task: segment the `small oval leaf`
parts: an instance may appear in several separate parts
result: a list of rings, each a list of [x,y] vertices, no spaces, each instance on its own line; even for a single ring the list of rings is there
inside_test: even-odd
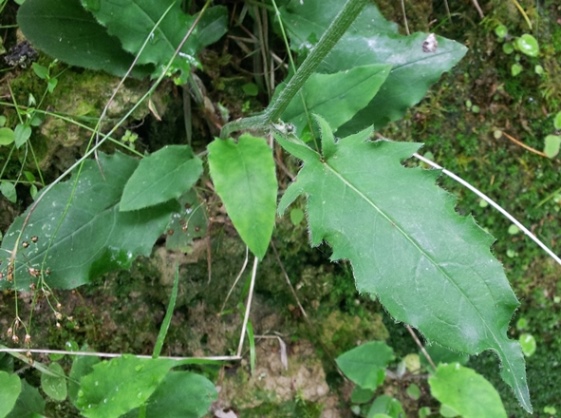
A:
[[[1,146],[9,145],[13,143],[15,139],[14,131],[12,129],[5,127],[1,128],[0,129],[0,146]]]
[[[559,153],[561,142],[561,136],[557,135],[547,135],[545,139],[544,140],[544,152],[548,158],[554,158]]]
[[[516,45],[518,50],[524,54],[531,57],[537,57],[539,53],[539,46],[538,42],[535,37],[529,34],[525,34],[520,37],[516,39]]]
[[[460,415],[465,418],[477,418],[485,416],[499,418],[508,417],[501,400],[496,390],[490,382],[470,368],[464,367],[457,363],[451,364],[440,364],[437,368],[436,374],[428,378],[432,395],[437,399],[445,406],[454,410]]]
[[[67,395],[67,386],[66,377],[63,368],[57,363],[51,363],[48,367],[51,372],[53,372],[53,375],[45,373],[41,373],[41,387],[44,392],[52,399],[60,402],[66,399]]]
[[[554,128],[557,130],[561,130],[561,111],[557,113],[554,118]]]

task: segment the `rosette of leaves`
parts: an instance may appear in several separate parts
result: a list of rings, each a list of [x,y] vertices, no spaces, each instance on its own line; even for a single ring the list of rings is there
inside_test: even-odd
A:
[[[179,54],[174,59],[172,69],[180,71],[181,77],[185,78],[192,64],[197,64],[196,56],[202,48],[215,42],[227,32],[227,11],[225,7],[219,6],[208,8],[204,13],[191,34],[181,46],[184,38],[195,22],[197,16],[184,13],[179,2],[174,0],[153,1],[147,0],[119,0],[115,1],[99,0],[70,0],[66,1],[48,0],[28,0],[20,8],[18,14],[18,23],[25,36],[33,45],[47,54],[71,65],[97,70],[102,70],[122,77],[137,58],[132,74],[138,76],[152,75],[158,76],[179,47]]]

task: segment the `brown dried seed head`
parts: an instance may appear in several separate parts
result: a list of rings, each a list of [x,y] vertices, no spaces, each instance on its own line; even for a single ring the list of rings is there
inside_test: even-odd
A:
[[[13,328],[11,327],[9,327],[6,333],[8,338],[12,337],[13,333]]]
[[[60,329],[61,328],[61,324],[58,322],[56,322],[56,327]]]
[[[55,312],[55,318],[58,320],[62,320],[62,314],[59,312]]]
[[[57,310],[58,309],[61,309],[62,305],[59,301],[56,305]]]
[[[24,339],[24,343],[26,344],[30,344],[31,340],[31,336],[28,334],[26,334]]]
[[[12,334],[12,340],[14,343],[18,343],[19,341],[19,340],[18,336],[14,334],[13,336]]]
[[[39,277],[40,275],[40,270],[33,268],[29,268],[28,271],[31,276],[35,278]]]

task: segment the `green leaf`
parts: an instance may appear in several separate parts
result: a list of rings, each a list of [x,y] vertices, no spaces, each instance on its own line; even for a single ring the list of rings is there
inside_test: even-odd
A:
[[[48,367],[51,372],[57,376],[55,376],[43,373],[41,375],[41,387],[47,396],[56,401],[62,401],[66,399],[67,395],[67,386],[65,373],[62,367],[57,363],[51,363]]]
[[[537,346],[537,345],[536,341],[532,334],[524,333],[520,335],[519,339],[520,345],[521,343],[522,350],[525,356],[530,357],[535,353]]]
[[[17,18],[19,26],[25,36],[36,47],[49,55],[69,64],[95,70],[103,70],[112,74],[120,76],[124,75],[134,60],[134,56],[124,51],[121,47],[118,39],[107,34],[106,29],[98,23],[92,15],[83,9],[79,0],[27,0],[19,9]],[[134,76],[143,76],[152,72],[153,68],[136,66],[133,72]]]
[[[1,128],[0,129],[0,146],[4,146],[9,145],[13,143],[15,139],[14,131],[11,128],[3,127]]]
[[[89,356],[78,356],[74,359],[69,375],[68,394],[69,398],[75,406],[77,401],[80,387],[79,380],[84,376],[90,374],[93,370],[93,366],[99,363],[100,361],[99,357]]]
[[[508,30],[506,26],[502,24],[499,24],[499,25],[495,27],[494,31],[497,37],[501,39],[507,38],[506,37],[508,33]]]
[[[208,158],[210,171],[216,190],[223,202],[235,228],[251,251],[259,258],[263,258],[265,254],[271,238],[274,227],[277,191],[277,183],[275,171],[275,165],[271,151],[264,138],[254,137],[248,134],[243,134],[236,144],[232,139],[224,140],[217,139],[208,146],[209,154]]]
[[[138,160],[123,154],[99,155],[99,167],[95,160],[86,160],[76,183],[75,177],[56,185],[41,199],[29,217],[29,222],[18,240],[24,219],[29,213],[29,208],[14,221],[5,235],[0,253],[0,268],[6,276],[12,251],[17,250],[15,259],[13,284],[6,280],[0,281],[0,289],[12,287],[20,289],[27,288],[41,276],[51,288],[75,288],[113,269],[130,267],[134,258],[140,255],[149,255],[155,242],[164,230],[172,212],[178,210],[177,202],[170,202],[153,207],[132,212],[119,212],[118,206],[124,186],[138,165]]]
[[[304,127],[308,125],[308,115],[317,114],[328,120],[331,128],[335,130],[353,117],[358,111],[366,106],[376,94],[388,76],[391,66],[387,65],[376,64],[356,67],[351,69],[331,74],[312,74],[302,88],[303,100],[301,95],[296,95],[280,118],[284,121],[292,123],[295,127],[297,132],[301,133]],[[304,109],[303,99],[307,105]]]
[[[3,196],[10,201],[10,202],[15,203],[17,199],[17,195],[14,183],[4,180],[0,182],[0,191]],[[1,255],[0,258],[1,260]]]
[[[558,155],[560,149],[561,143],[561,136],[559,135],[547,135],[544,140],[544,152],[548,158],[553,158]]]
[[[537,57],[539,54],[539,45],[537,40],[531,34],[525,34],[515,40],[515,44],[518,50],[528,56],[533,57]]]
[[[162,0],[158,1],[146,0],[115,0],[111,1],[89,0],[82,0],[83,6],[94,15],[98,22],[105,26],[109,34],[118,38],[125,50],[135,55],[140,52],[144,44],[144,48],[138,58],[138,64],[153,64],[157,66],[162,66],[168,62],[194,22],[196,17],[182,13],[181,2],[174,0]],[[225,34],[227,26],[227,11],[225,7],[215,7],[205,11],[205,16],[181,48],[180,53],[185,55],[176,58],[178,68],[188,73],[191,64],[202,47],[211,44]],[[157,26],[154,33],[150,35],[151,30]],[[202,37],[199,33],[206,27]],[[165,15],[162,20],[158,26],[158,21]],[[212,29],[207,28],[212,23]]]
[[[187,253],[191,252],[191,245],[194,239],[206,236],[208,223],[208,219],[205,204],[197,195],[193,188],[178,199],[180,206],[180,211],[172,214],[170,223],[166,229],[167,233],[166,242],[166,248]]]
[[[401,404],[398,400],[392,397],[385,395],[383,395],[376,398],[368,412],[366,416],[367,418],[371,418],[388,416],[396,418],[405,417],[405,413]]]
[[[7,418],[34,418],[41,417],[45,409],[45,403],[37,388],[30,386],[25,380],[21,380],[21,392],[14,407],[7,416]]]
[[[557,130],[561,130],[561,111],[557,113],[554,118],[554,128]]]
[[[203,376],[194,373],[182,371],[170,371],[148,401],[146,411],[146,417],[187,418],[197,418],[204,417],[208,412],[211,405],[217,398],[217,392],[214,384]],[[134,418],[138,417],[137,411],[131,411],[126,418]]]
[[[386,344],[380,341],[371,341],[346,352],[336,359],[337,365],[346,376],[361,388],[374,390],[383,382],[385,374],[385,369],[390,361],[394,358],[392,349]]]
[[[512,43],[513,42],[505,42],[502,47],[503,52],[508,55],[512,54],[514,51],[514,47]]]
[[[409,36],[403,36],[399,34],[397,25],[384,19],[375,6],[371,3],[366,5],[363,11],[351,27],[317,69],[319,73],[334,73],[366,65],[381,64],[392,66],[390,74],[376,96],[350,121],[339,128],[338,134],[347,135],[373,125],[378,129],[387,123],[401,118],[409,107],[419,102],[425,95],[430,85],[437,81],[443,72],[449,71],[463,56],[468,51],[465,47],[453,41],[438,36],[438,49],[432,53],[423,52],[423,43],[427,37],[428,33],[416,33]],[[291,40],[291,47],[299,52],[310,49],[323,33],[344,4],[339,0],[291,0],[287,6],[281,10],[282,18]]]
[[[19,124],[15,127],[14,132],[14,142],[17,148],[19,148],[27,142],[31,135],[32,131],[30,127],[26,125],[20,124]]]
[[[523,67],[518,63],[514,63],[511,67],[511,74],[514,78],[515,77],[521,73],[523,69]]]
[[[21,392],[22,388],[21,379],[15,374],[11,374],[0,370],[0,418],[5,418],[13,408]]]
[[[44,80],[48,79],[49,75],[49,68],[35,62],[33,63],[32,64],[32,69],[35,74],[41,79]]]
[[[186,145],[173,145],[165,147],[142,159],[134,172],[125,185],[119,208],[121,212],[146,208],[178,198],[196,183],[203,171],[201,160],[193,155],[191,148]]]
[[[417,385],[413,383],[407,387],[406,392],[409,397],[414,400],[418,400],[419,399],[421,395],[421,391],[418,385]]]
[[[438,366],[435,374],[429,378],[429,383],[432,395],[444,405],[453,409],[464,418],[494,417],[495,418],[508,417],[499,395],[493,386],[482,376],[478,374],[473,370],[455,363],[453,364],[442,364]]]
[[[377,297],[392,316],[419,329],[427,339],[454,350],[474,354],[490,349],[497,353],[502,363],[501,376],[513,389],[518,399],[527,410],[531,410],[523,357],[519,343],[508,339],[506,333],[509,321],[518,303],[500,264],[489,251],[493,238],[476,225],[471,217],[461,217],[454,211],[454,199],[434,184],[439,171],[403,167],[401,161],[417,151],[419,144],[368,140],[369,132],[363,132],[337,141],[335,154],[330,158],[307,154],[296,182],[290,185],[279,204],[279,212],[283,212],[290,203],[302,193],[308,197],[307,208],[311,242],[315,247],[325,240],[333,247],[332,260],[347,259],[351,261],[358,290]],[[283,147],[287,146],[287,140],[277,138]]]
[[[116,418],[145,403],[165,377],[168,372],[176,363],[172,360],[158,359],[143,359],[128,354],[121,357],[99,363],[93,366],[93,372],[80,379],[81,388],[78,394],[76,405],[84,416],[88,418]]]
[[[353,404],[363,404],[368,402],[372,400],[375,392],[375,390],[369,389],[365,389],[359,386],[355,386],[351,394],[351,398],[350,399]]]
[[[433,343],[424,347],[435,364],[442,363],[448,363],[457,362],[461,364],[466,364],[469,360],[469,355],[462,352],[454,351],[448,349],[438,344]],[[429,364],[425,357],[421,355],[421,364],[428,368]]]

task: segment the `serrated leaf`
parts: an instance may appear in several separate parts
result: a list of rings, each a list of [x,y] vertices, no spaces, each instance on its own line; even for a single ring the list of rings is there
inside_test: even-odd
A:
[[[171,360],[161,359],[148,359],[140,358],[130,355],[125,355],[121,357],[99,363],[93,366],[93,372],[80,379],[81,388],[78,394],[76,405],[84,416],[90,418],[116,418],[145,403],[162,381],[168,372],[177,363]]]
[[[243,134],[236,143],[230,139],[225,140],[217,139],[208,146],[209,154],[208,158],[210,171],[216,190],[223,202],[234,226],[247,246],[258,258],[262,258],[265,254],[271,238],[275,221],[277,186],[274,161],[271,150],[268,146],[265,139]]]
[[[385,375],[385,369],[390,361],[394,358],[392,349],[388,345],[383,342],[377,341],[371,341],[346,352],[336,359],[337,365],[346,376],[361,388],[374,390],[383,382]]]
[[[524,359],[518,343],[508,339],[506,333],[509,321],[518,302],[508,283],[501,265],[490,252],[492,237],[478,227],[471,217],[461,217],[454,210],[454,199],[434,184],[438,171],[404,168],[400,163],[419,148],[420,144],[383,141],[368,142],[368,132],[341,139],[336,145],[336,151],[331,158],[323,158],[318,154],[305,160],[296,182],[290,186],[278,206],[282,213],[299,193],[308,196],[307,207],[311,241],[315,247],[325,240],[333,247],[333,260],[348,259],[352,264],[358,291],[377,296],[392,316],[419,329],[428,339],[455,350],[473,354],[489,349],[497,352],[502,364],[501,376],[513,389],[519,401],[530,412],[531,407],[525,373]],[[284,147],[287,141],[277,138]]]
[[[118,38],[124,50],[136,55],[143,49],[138,58],[138,64],[154,64],[158,66],[166,64],[172,56],[195,21],[195,16],[191,16],[184,13],[181,7],[181,2],[174,0],[162,0],[158,1],[146,0],[115,0],[111,1],[91,0],[82,0],[83,6],[94,15],[101,24],[106,27],[109,34]],[[227,11],[225,7],[212,7],[206,11],[204,16],[188,39],[183,45],[180,51],[185,56],[177,58],[177,66],[188,72],[191,62],[202,47],[214,42],[224,35],[227,27]],[[154,33],[150,35],[151,30],[156,27]],[[162,21],[158,24],[163,15]]]
[[[473,370],[462,366],[457,363],[451,364],[441,364],[438,366],[435,374],[429,377],[428,381],[431,388],[431,394],[444,405],[454,410],[460,415],[465,418],[495,417],[498,418],[507,417],[507,415],[499,395],[493,385],[482,376],[478,374]]]
[[[217,392],[213,383],[203,376],[194,373],[182,371],[170,371],[147,402],[146,415],[148,417],[185,418],[201,418],[207,414],[211,405],[217,398]],[[138,411],[131,411],[125,418],[134,418],[138,417]]]
[[[125,185],[119,207],[120,211],[128,211],[146,208],[178,198],[192,187],[199,178],[203,170],[201,160],[193,155],[191,148],[186,145],[171,145],[163,148],[142,159],[134,172]]]
[[[392,66],[389,76],[374,98],[350,121],[339,128],[338,134],[347,135],[373,125],[377,130],[389,122],[401,118],[407,109],[420,101],[425,95],[428,88],[445,72],[450,70],[463,56],[467,50],[464,46],[456,42],[437,36],[438,46],[435,52],[423,52],[423,43],[427,37],[428,33],[416,33],[409,36],[399,35],[398,26],[385,20],[374,5],[369,3],[364,8],[360,15],[347,32],[339,41],[316,71],[322,73],[333,73],[364,65],[383,64]],[[298,51],[311,48],[317,41],[341,9],[343,4],[340,0],[292,0],[286,7],[281,9],[283,22],[290,36],[292,48]]]
[[[59,402],[65,400],[67,396],[67,383],[65,373],[62,367],[57,363],[53,363],[48,366],[48,368],[54,375],[47,374],[43,373],[41,375],[41,387],[44,392],[48,396],[52,399]]]
[[[82,7],[79,0],[27,0],[19,7],[17,19],[19,26],[25,36],[36,47],[49,55],[69,64],[95,70],[102,70],[120,76],[125,74],[133,62],[134,56],[124,51],[121,47],[118,39],[109,35],[104,27],[97,23],[94,17]],[[153,67],[142,67],[136,66],[132,75],[139,76],[146,75],[153,71]]]
[[[100,153],[98,165],[93,159],[85,162],[75,186],[74,177],[53,187],[41,200],[30,215],[28,224],[18,240],[24,219],[29,214],[29,208],[13,222],[5,235],[0,252],[0,270],[7,279],[11,262],[11,254],[16,249],[13,281],[0,280],[0,289],[11,288],[26,289],[41,276],[51,288],[75,288],[113,269],[128,268],[136,256],[149,255],[155,242],[167,225],[171,213],[178,210],[177,202],[170,202],[153,207],[132,212],[119,212],[118,206],[124,186],[138,165],[137,159],[118,153],[109,156]]]
[[[5,418],[13,408],[21,392],[22,388],[21,381],[19,377],[15,374],[11,374],[0,370],[0,418]]]
[[[281,118],[284,122],[291,122],[296,128],[296,132],[302,132],[303,128],[309,123],[308,116],[315,114],[321,115],[324,119],[328,120],[331,128],[335,130],[349,120],[372,100],[388,76],[391,66],[379,64],[355,67],[331,74],[312,74],[302,88],[302,95],[296,95],[284,112]],[[307,105],[304,109],[303,99]]]

